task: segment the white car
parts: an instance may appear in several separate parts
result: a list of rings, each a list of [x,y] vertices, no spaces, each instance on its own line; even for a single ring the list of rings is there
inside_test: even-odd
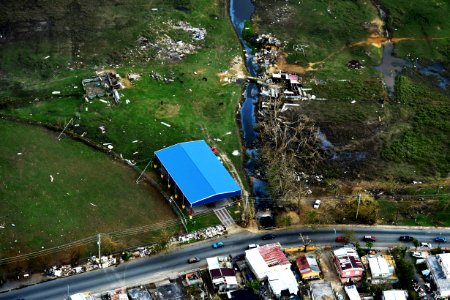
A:
[[[431,243],[421,242],[420,246],[423,247],[425,247],[431,249],[432,247]]]
[[[322,200],[315,200],[313,207],[314,209],[318,209],[320,207],[321,201]]]
[[[421,258],[421,259],[425,258],[425,254],[422,252],[413,252],[411,255],[416,258]]]
[[[248,250],[249,249],[259,248],[259,244],[249,244],[248,246]]]

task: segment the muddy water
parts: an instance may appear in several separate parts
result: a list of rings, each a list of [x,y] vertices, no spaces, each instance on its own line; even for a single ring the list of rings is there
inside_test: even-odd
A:
[[[379,71],[383,74],[384,82],[388,91],[390,96],[394,96],[395,84],[395,78],[402,70],[404,66],[411,65],[407,61],[393,56],[393,52],[394,46],[392,42],[386,42],[384,44],[382,61],[380,65],[374,68]]]
[[[255,130],[256,121],[255,110],[255,106],[259,100],[259,89],[255,83],[248,83],[243,94],[244,100],[240,113],[241,119],[241,129],[243,134],[246,153],[249,158],[245,166],[247,174],[251,179],[253,195],[256,197],[255,204],[257,211],[271,206],[272,202],[266,188],[268,183],[260,179],[256,166],[258,162],[258,150],[256,147],[257,132]],[[253,57],[252,50],[242,37],[242,31],[246,20],[250,20],[255,10],[252,0],[230,0],[230,16],[232,23],[244,49],[246,65],[248,71],[251,76],[256,76],[259,66],[253,63]]]

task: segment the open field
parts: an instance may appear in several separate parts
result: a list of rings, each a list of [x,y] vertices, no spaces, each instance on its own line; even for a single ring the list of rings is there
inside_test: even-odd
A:
[[[63,126],[72,116],[78,127],[69,126],[68,130],[81,134],[98,143],[112,143],[116,152],[144,166],[155,150],[178,142],[195,139],[206,139],[217,147],[219,151],[224,151],[236,165],[240,166],[241,158],[230,155],[232,151],[240,149],[240,138],[235,123],[235,111],[241,89],[240,85],[220,83],[218,74],[228,69],[232,59],[240,54],[239,44],[228,18],[226,2],[221,0],[213,1],[144,1],[117,1],[116,5],[105,3],[92,5],[90,1],[82,1],[75,12],[71,11],[73,7],[48,12],[39,10],[39,17],[49,18],[54,14],[58,15],[55,28],[38,32],[27,32],[26,38],[18,34],[11,34],[11,39],[6,41],[0,52],[3,62],[0,67],[4,80],[13,82],[0,94],[5,102],[0,112]],[[95,99],[91,104],[84,101],[81,80],[93,76],[95,69],[114,69],[123,77],[132,72],[141,74],[143,78],[121,91],[123,101],[117,106],[110,106]],[[155,53],[155,49],[139,50],[138,37],[144,37],[150,42],[159,43],[159,39],[167,36],[199,47],[194,54],[188,54],[182,61],[159,58]],[[197,27],[205,28],[207,32],[205,40],[193,41],[190,34],[170,27],[180,21],[186,21]],[[62,15],[79,12],[80,20],[88,19],[88,23],[77,21],[72,24],[74,31],[67,33]],[[173,82],[151,79],[152,72],[157,72],[163,76],[172,78]],[[49,76],[40,76],[41,64],[45,64],[50,71]],[[18,55],[31,60],[39,66],[24,65]],[[81,34],[86,27],[96,27],[96,33]],[[48,49],[43,46],[43,36],[47,43],[58,45]],[[51,95],[54,90],[61,91],[61,95]],[[101,133],[100,126],[106,127],[105,133]],[[170,124],[170,128],[160,122]],[[122,26],[128,29],[122,32]],[[74,38],[79,44],[73,44]]]
[[[450,99],[449,93],[436,87],[433,77],[422,76],[413,69],[406,70],[397,80],[395,97],[389,99],[382,83],[382,76],[374,67],[380,64],[382,56],[382,44],[368,38],[372,36],[383,36],[383,24],[373,3],[369,1],[307,1],[293,2],[256,0],[256,15],[253,21],[256,31],[260,33],[271,32],[283,42],[283,48],[287,53],[287,63],[309,67],[303,75],[304,85],[313,89],[312,94],[328,100],[303,102],[301,110],[315,120],[338,154],[333,160],[329,160],[321,172],[331,177],[339,178],[346,177],[354,178],[381,179],[391,176],[406,182],[419,179],[447,176],[450,164],[448,139],[449,125],[445,116]],[[447,66],[450,31],[450,22],[447,17],[448,3],[423,1],[417,2],[384,0],[379,3],[388,12],[387,27],[394,38],[412,37],[418,40],[396,42],[394,52],[405,58],[418,58],[422,62],[439,61]],[[365,67],[359,70],[346,67],[349,60],[358,60]]]
[[[111,232],[172,219],[176,217],[158,191],[146,183],[136,184],[135,179],[137,174],[127,166],[112,160],[104,154],[95,151],[85,145],[67,138],[57,141],[55,133],[36,127],[0,121],[0,134],[2,141],[0,148],[0,175],[1,179],[0,199],[0,225],[4,226],[0,231],[0,255],[4,257],[51,247],[103,232]]]

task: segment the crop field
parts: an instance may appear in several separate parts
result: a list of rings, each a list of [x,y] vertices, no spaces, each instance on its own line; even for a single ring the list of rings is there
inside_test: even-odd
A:
[[[342,159],[338,156],[328,162],[322,172],[330,177],[339,178],[362,178],[378,180],[392,176],[401,181],[410,182],[414,179],[437,178],[447,176],[450,164],[448,136],[450,123],[444,115],[448,113],[450,97],[448,91],[438,88],[434,77],[421,75],[415,68],[406,67],[401,76],[397,77],[394,96],[389,97],[384,87],[382,74],[374,68],[382,63],[382,40],[378,39],[383,33],[385,25],[394,39],[411,38],[395,42],[394,54],[404,58],[423,63],[439,62],[448,69],[448,51],[450,43],[450,22],[448,18],[449,5],[444,1],[377,1],[387,13],[386,25],[380,18],[373,1],[302,1],[294,2],[259,0],[256,4],[256,14],[253,22],[256,31],[260,33],[271,32],[282,41],[287,63],[301,66],[306,69],[302,76],[306,87],[312,88],[312,93],[324,101],[302,102],[302,111],[315,120],[333,146],[333,150],[345,154]],[[346,66],[350,60],[358,60],[364,68],[354,69]],[[443,74],[448,77],[448,72]]]
[[[0,205],[0,257],[6,257],[52,247],[100,233],[117,231],[176,218],[170,207],[155,188],[145,183],[135,184],[136,173],[125,164],[111,160],[105,153],[97,152],[85,145],[67,138],[57,141],[57,134],[38,127],[3,121],[0,121],[0,134],[2,141],[0,148],[0,175],[1,181],[0,196],[1,200]]]

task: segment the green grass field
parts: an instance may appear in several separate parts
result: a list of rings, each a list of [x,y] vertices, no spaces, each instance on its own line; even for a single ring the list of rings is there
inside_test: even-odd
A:
[[[0,197],[0,224],[6,228],[0,229],[0,256],[5,257],[56,246],[98,233],[116,231],[176,218],[170,207],[155,188],[145,183],[135,184],[137,174],[129,167],[113,160],[103,153],[97,152],[83,144],[67,138],[58,141],[55,133],[36,127],[0,121],[0,134],[2,141],[0,148],[0,176],[1,180]]]

